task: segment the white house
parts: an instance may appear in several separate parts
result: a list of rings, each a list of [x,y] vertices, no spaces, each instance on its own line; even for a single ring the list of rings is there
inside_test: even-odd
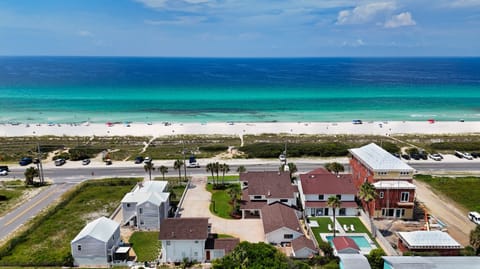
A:
[[[133,191],[126,194],[121,202],[122,206],[123,224],[126,225],[134,226],[141,230],[158,230],[162,219],[167,218],[170,205],[169,198],[169,193],[165,192],[167,181],[149,181],[147,182],[141,183],[135,187]]]
[[[262,220],[264,228],[265,236],[265,241],[272,244],[279,244],[291,241],[303,235],[297,215],[296,210],[281,203],[276,203],[264,206],[262,209]]]
[[[292,253],[292,257],[297,258],[308,258],[318,254],[318,251],[314,244],[312,240],[308,239],[304,236],[301,236],[291,241]]]
[[[298,188],[302,205],[306,216],[328,216],[333,215],[333,210],[327,203],[329,196],[338,196],[341,202],[341,206],[335,212],[337,216],[355,216],[358,212],[358,206],[355,200],[357,190],[353,182],[352,175],[350,174],[343,174],[335,175],[322,168],[320,168],[305,174],[301,174]]]
[[[109,265],[109,263],[113,261],[115,251],[120,243],[120,227],[118,223],[105,217],[101,217],[87,224],[71,242],[71,252],[74,259],[74,265],[82,267],[104,267]]]

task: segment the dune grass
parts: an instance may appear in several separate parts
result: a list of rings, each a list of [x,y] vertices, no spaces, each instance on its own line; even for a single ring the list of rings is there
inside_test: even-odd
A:
[[[36,217],[28,224],[29,228],[22,233],[5,244],[0,250],[0,265],[5,266],[57,266],[68,265],[71,261],[70,246],[70,242],[87,223],[101,216],[108,216],[115,210],[125,193],[129,192],[139,179],[102,179],[104,180],[87,181],[65,195],[60,203],[43,214]]]
[[[160,242],[158,238],[160,232],[151,232],[135,231],[131,236],[129,240],[129,244],[130,242],[137,256],[137,260],[141,262],[147,262],[156,260],[159,255],[160,249]]]

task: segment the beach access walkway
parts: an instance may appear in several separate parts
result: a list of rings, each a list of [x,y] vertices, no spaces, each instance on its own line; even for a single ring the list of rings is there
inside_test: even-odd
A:
[[[264,233],[262,219],[240,219],[236,220],[232,219],[223,219],[211,213],[209,209],[211,198],[211,193],[206,190],[207,176],[193,176],[190,186],[187,191],[184,201],[180,210],[180,217],[207,217],[212,225],[212,233],[227,234],[238,238],[242,241],[248,241],[253,243],[260,242],[264,242]]]

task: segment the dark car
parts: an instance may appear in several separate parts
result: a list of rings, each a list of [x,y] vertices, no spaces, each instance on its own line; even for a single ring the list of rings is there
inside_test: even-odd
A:
[[[25,166],[31,164],[33,162],[32,158],[28,157],[26,157],[22,158],[19,162],[20,167],[21,166]]]
[[[105,162],[106,165],[112,165],[112,163],[111,159],[106,159]]]
[[[458,151],[455,151],[454,155],[459,158],[463,158],[464,157],[462,153]]]
[[[401,157],[406,160],[410,160],[411,159],[409,155],[407,154],[402,154]]]
[[[392,155],[398,158],[400,158],[400,154],[396,153],[392,153]]]
[[[135,164],[139,164],[143,163],[144,159],[143,157],[139,156],[137,157],[136,157],[134,162]]]
[[[9,172],[10,171],[8,166],[0,166],[0,171],[5,171]]]
[[[425,152],[421,152],[420,154],[419,152],[420,159],[424,160],[428,160],[428,154]]]
[[[410,154],[411,159],[418,160],[422,159],[421,158],[420,154],[416,153],[411,153],[413,154]]]
[[[472,152],[471,155],[473,158],[477,158],[480,157],[480,153],[478,152]]]

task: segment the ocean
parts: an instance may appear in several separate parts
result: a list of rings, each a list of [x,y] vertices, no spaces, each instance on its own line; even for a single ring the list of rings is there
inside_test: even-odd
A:
[[[141,122],[273,122],[334,122],[356,119],[367,120],[423,121],[428,119],[480,121],[480,58],[243,58],[157,58],[101,57],[0,57],[0,123],[16,122],[41,123],[52,122],[56,123],[124,121]]]

